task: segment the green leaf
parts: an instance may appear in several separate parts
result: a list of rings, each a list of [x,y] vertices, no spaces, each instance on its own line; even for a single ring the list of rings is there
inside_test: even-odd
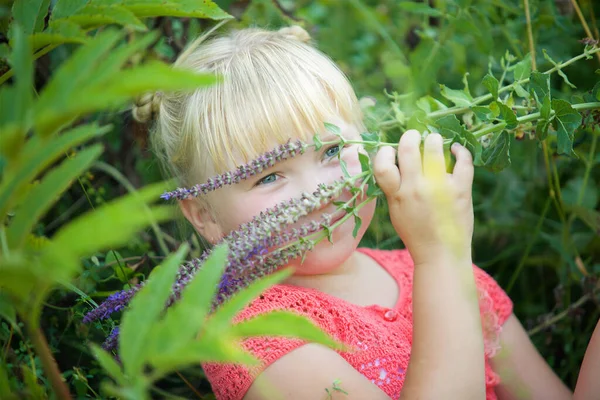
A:
[[[576,86],[571,83],[568,78],[566,74],[559,68],[557,68],[557,72],[563,79],[565,83],[569,86],[574,89],[576,89]],[[549,55],[545,49],[542,49],[544,57],[548,61],[554,65],[552,66],[558,67],[558,63],[553,60]]]
[[[168,309],[166,316],[154,329],[152,339],[147,349],[148,359],[152,362],[152,357],[181,350],[181,347],[186,347],[199,333],[212,306],[214,297],[217,293],[219,283],[227,262],[228,249],[226,245],[220,245],[212,250],[210,257],[205,261],[193,278],[185,287],[180,300]],[[153,363],[159,366],[159,362]],[[177,329],[173,329],[176,325]]]
[[[515,82],[522,80],[529,79],[531,72],[531,57],[529,53],[523,60],[514,65],[514,71],[513,73]]]
[[[101,366],[107,374],[115,380],[119,385],[124,386],[126,383],[126,379],[122,371],[120,366],[114,358],[113,356],[96,344],[92,343],[90,346],[92,353]]]
[[[547,94],[551,99],[550,86],[550,78],[549,74],[544,74],[537,71],[532,71],[530,79],[530,88],[533,92],[536,97],[537,102],[540,102]]]
[[[355,239],[362,224],[362,220],[355,210],[353,213],[354,215],[354,220],[355,224],[352,235]]]
[[[414,129],[420,132],[423,132],[428,129],[429,118],[425,112],[421,110],[415,110],[411,115],[409,119],[406,124],[406,129]]]
[[[52,92],[46,96],[42,93],[36,114],[36,125],[45,132],[51,132],[82,114],[109,107],[116,107],[128,102],[132,98],[141,94],[158,90],[172,91],[185,90],[192,90],[201,86],[208,86],[220,80],[212,74],[201,74],[182,69],[176,69],[158,62],[153,62],[148,64],[122,71],[107,77],[101,81],[95,79],[88,83],[80,82],[84,86],[77,89],[71,88],[70,92]],[[62,73],[62,68],[57,74]]]
[[[581,206],[567,206],[565,207],[567,211],[571,212],[587,225],[588,225],[590,229],[598,235],[600,235],[600,212]]]
[[[14,20],[19,23],[25,35],[29,35],[42,29],[43,29],[44,19],[48,12],[50,0],[16,0],[12,6],[12,12],[11,14]],[[12,34],[11,39],[15,37]]]
[[[6,364],[2,361],[0,361],[0,398],[8,400],[16,400],[18,399],[17,395],[12,393],[11,390],[10,383],[7,371],[5,367]]]
[[[472,153],[474,165],[479,166],[483,164],[481,157],[482,151],[482,146],[478,139],[461,124],[456,115],[452,114],[438,119],[435,123],[439,129],[439,133],[444,137],[450,139],[454,142],[459,142],[464,146]]]
[[[71,121],[77,114],[68,109],[69,100],[73,98],[75,93],[79,93],[79,97],[96,95],[87,92],[86,82],[95,72],[93,66],[108,53],[122,36],[119,32],[112,30],[106,30],[98,35],[86,45],[79,47],[69,59],[63,63],[55,73],[50,81],[44,88],[41,93],[34,110],[36,127],[42,136],[48,136],[63,125]]]
[[[514,91],[518,97],[525,98],[523,99],[527,99],[531,96],[530,95],[520,84],[516,83],[514,85]]]
[[[235,294],[215,312],[207,323],[206,328],[207,331],[220,332],[226,329],[226,326],[232,321],[236,314],[240,312],[245,306],[267,289],[277,283],[280,282],[292,274],[292,271],[289,267],[264,277],[251,283],[249,286]]]
[[[0,142],[2,146],[1,152],[13,160],[17,155],[24,141],[24,136],[30,125],[30,110],[33,97],[33,65],[32,50],[28,43],[26,36],[18,23],[13,23],[11,29],[13,40],[13,50],[9,58],[9,62],[15,72],[14,83],[12,87],[2,87],[2,93],[0,99],[0,127],[2,131]]]
[[[339,127],[337,125],[325,122],[324,121],[324,126],[326,130],[336,135],[341,135],[341,131]]]
[[[323,145],[319,135],[317,134],[316,133],[313,137],[313,140],[315,151],[319,151],[322,147]]]
[[[339,160],[341,169],[343,173],[344,177],[349,178],[350,176],[349,172],[347,169],[347,164],[344,160],[340,158]]]
[[[112,127],[108,126],[101,127],[94,123],[92,124],[79,126],[49,140],[45,140],[37,136],[35,136],[28,140],[20,155],[19,159],[14,162],[5,173],[4,179],[0,184],[0,215],[4,215],[10,207],[14,206],[19,198],[19,194],[23,189],[27,185],[48,166],[62,156],[70,149],[90,139],[104,134],[109,131]]]
[[[298,338],[311,342],[322,344],[335,349],[342,350],[344,346],[325,333],[309,319],[289,311],[271,311],[233,325],[231,333],[237,337],[247,338],[257,336],[278,336]]]
[[[547,136],[548,130],[551,122],[553,118],[552,113],[550,97],[547,94],[543,99],[542,104],[540,108],[540,118],[536,126],[536,138],[539,140],[544,140]]]
[[[61,193],[67,189],[76,178],[89,168],[93,161],[99,157],[103,150],[102,145],[98,144],[86,149],[80,152],[70,159],[66,160],[46,174],[40,183],[34,187],[18,210],[15,217],[7,231],[8,244],[13,248],[19,248],[23,246],[26,238],[37,222],[50,208],[54,203],[60,199]]]
[[[443,117],[435,121],[439,133],[444,137],[448,139],[453,139],[458,136],[462,136],[466,130],[455,115],[451,114]]]
[[[18,331],[20,331],[17,321],[16,311],[13,305],[6,294],[0,291],[0,317],[9,323],[12,327]]]
[[[156,206],[148,209],[145,204],[157,200],[166,187],[164,182],[156,184],[150,185],[139,191],[118,199],[108,204],[80,216],[61,228],[53,237],[54,244],[75,257],[83,257],[104,250],[117,247],[126,243],[132,235],[153,221],[160,222],[174,218],[174,208],[170,206]]]
[[[599,192],[596,184],[592,178],[585,180],[581,177],[574,177],[567,182],[561,190],[563,202],[568,206],[582,206],[589,209],[595,210],[598,203]],[[585,182],[585,189],[583,187]]]
[[[361,171],[363,172],[370,171],[371,169],[370,165],[370,161],[369,157],[365,154],[361,152],[359,152],[358,156],[361,167]]]
[[[483,150],[482,159],[486,168],[494,172],[498,172],[509,166],[511,162],[510,157],[510,137],[506,131],[502,131],[492,142],[488,147]]]
[[[87,28],[107,25],[112,24],[116,24],[139,31],[146,31],[147,27],[143,22],[139,20],[133,12],[126,8],[118,5],[106,6],[99,4],[88,4],[79,10],[74,14],[67,18],[76,23],[82,27]]]
[[[136,15],[141,18],[163,16],[203,18],[215,20],[234,18],[218,7],[213,1],[207,0],[109,0],[105,0],[103,4],[117,4],[126,7]]]
[[[492,95],[493,99],[497,99],[498,97],[499,83],[497,79],[493,76],[490,74],[486,74],[486,75],[483,80],[482,83],[488,90]]]
[[[121,70],[125,64],[137,54],[142,52],[158,38],[158,32],[151,32],[134,41],[125,45],[122,45],[113,50],[102,60],[97,64],[95,73],[91,76],[89,78],[86,83],[91,86],[100,85],[108,80]]]
[[[191,365],[196,365],[201,362],[220,362],[237,363],[251,365],[258,365],[260,362],[234,341],[234,338],[224,333],[216,335],[206,332],[200,339],[189,343],[184,347],[170,353],[166,353],[158,354],[153,361],[155,370],[160,377],[169,372]]]
[[[146,342],[161,313],[163,312],[171,291],[178,269],[189,249],[188,245],[184,244],[175,253],[171,255],[158,267],[153,271],[143,287],[133,298],[130,303],[129,308],[123,315],[119,333],[119,355],[124,368],[125,375],[132,377],[141,373],[143,367],[147,360],[145,352]]]
[[[573,154],[573,143],[574,133],[581,123],[581,116],[567,101],[558,99],[552,99],[552,109],[556,112],[552,122],[557,134],[557,139],[558,153],[568,155]]]
[[[517,118],[515,114],[509,107],[504,104],[500,102],[497,102],[497,106],[499,107],[500,113],[500,119],[506,122],[506,128],[510,130],[516,128],[518,124]]]
[[[418,3],[410,1],[403,1],[397,4],[399,8],[410,13],[412,13],[420,15],[424,15],[434,17],[440,17],[445,15],[443,13],[437,9],[431,7],[425,3]]]
[[[440,85],[441,92],[442,96],[451,101],[457,106],[462,107],[469,107],[473,104],[473,99],[471,95],[462,90],[458,90],[450,89],[444,85]]]
[[[76,0],[58,0],[55,5],[52,11],[51,16],[51,21],[62,18],[66,18],[76,13],[80,9],[86,5],[86,1]]]
[[[45,31],[37,33],[31,36],[30,40],[33,48],[36,51],[48,45],[58,45],[66,43],[77,43],[82,44],[88,42],[88,37],[85,31],[82,30],[79,25],[69,20],[54,20]]]
[[[475,106],[471,107],[471,109],[475,114],[482,122],[486,122],[493,118],[494,116],[493,112],[491,111],[489,107],[479,106]]]

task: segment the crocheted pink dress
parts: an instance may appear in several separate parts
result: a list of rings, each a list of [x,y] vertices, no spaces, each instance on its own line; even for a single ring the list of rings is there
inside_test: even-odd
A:
[[[412,341],[412,304],[413,262],[407,250],[380,250],[361,248],[357,250],[374,259],[396,279],[400,289],[400,296],[394,308],[390,309],[375,305],[364,307],[352,304],[316,290],[283,284],[274,286],[253,302],[237,317],[238,321],[273,310],[292,310],[309,318],[338,341],[354,347],[355,351],[338,353],[351,365],[380,388],[393,399],[399,399],[409,361]],[[287,353],[303,345],[302,340],[276,337],[249,338],[243,342],[244,347],[262,361],[262,365],[249,367],[231,364],[206,363],[202,366],[218,400],[241,400],[257,376],[269,365]],[[506,294],[491,277],[479,268],[473,267],[478,289],[485,343],[487,400],[497,400],[494,389],[499,383],[499,376],[492,371],[489,360],[499,348],[499,335],[502,325],[512,312],[512,303]]]

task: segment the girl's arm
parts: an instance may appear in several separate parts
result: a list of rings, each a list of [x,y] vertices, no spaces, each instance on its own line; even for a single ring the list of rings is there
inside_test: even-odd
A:
[[[585,354],[580,371],[576,386],[574,400],[589,400],[600,399],[600,320],[597,324]]]
[[[485,373],[483,337],[470,252],[473,227],[473,212],[471,192],[473,176],[473,166],[470,152],[460,145],[452,149],[457,161],[452,174],[446,174],[442,138],[439,134],[431,134],[426,137],[421,156],[421,135],[415,131],[408,131],[402,135],[398,147],[398,168],[395,164],[395,151],[389,147],[381,148],[374,162],[375,178],[387,197],[392,224],[411,254],[415,262],[413,294],[413,319],[414,327],[411,357],[401,396],[401,400],[420,399],[485,399]]]
[[[496,389],[499,400],[538,399],[557,400],[572,399],[572,393],[552,370],[534,346],[525,330],[513,313],[504,324],[500,336],[501,351],[491,360],[494,371],[500,375],[501,383]],[[596,357],[600,357],[600,347],[597,347]],[[580,399],[592,399],[589,397],[580,397]]]

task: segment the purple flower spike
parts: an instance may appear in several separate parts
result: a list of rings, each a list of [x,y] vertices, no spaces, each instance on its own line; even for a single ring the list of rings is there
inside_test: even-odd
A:
[[[84,323],[88,323],[97,320],[107,319],[111,314],[121,310],[128,304],[136,292],[141,288],[142,284],[139,284],[130,289],[117,292],[109,296],[100,306],[86,314],[83,320]]]
[[[112,330],[110,334],[102,345],[102,348],[108,351],[116,350],[117,349],[119,333],[120,328],[117,326]]]
[[[299,140],[293,142],[289,141],[287,143],[280,145],[273,150],[264,153],[255,159],[244,165],[238,166],[236,170],[227,172],[209,179],[206,183],[196,185],[190,188],[179,188],[173,191],[164,193],[161,198],[166,200],[173,199],[183,200],[190,196],[196,197],[200,195],[204,195],[210,192],[218,189],[226,185],[236,184],[273,166],[278,162],[295,156],[298,154],[303,154],[308,146]]]

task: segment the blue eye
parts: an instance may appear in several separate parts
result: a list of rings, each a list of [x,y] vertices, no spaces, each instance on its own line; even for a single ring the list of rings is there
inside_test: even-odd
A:
[[[329,158],[332,158],[336,156],[340,152],[341,148],[341,146],[339,145],[333,145],[326,150],[324,154]]]
[[[257,186],[259,185],[272,183],[276,181],[277,175],[276,176],[275,172],[264,177],[257,182],[256,185]]]

